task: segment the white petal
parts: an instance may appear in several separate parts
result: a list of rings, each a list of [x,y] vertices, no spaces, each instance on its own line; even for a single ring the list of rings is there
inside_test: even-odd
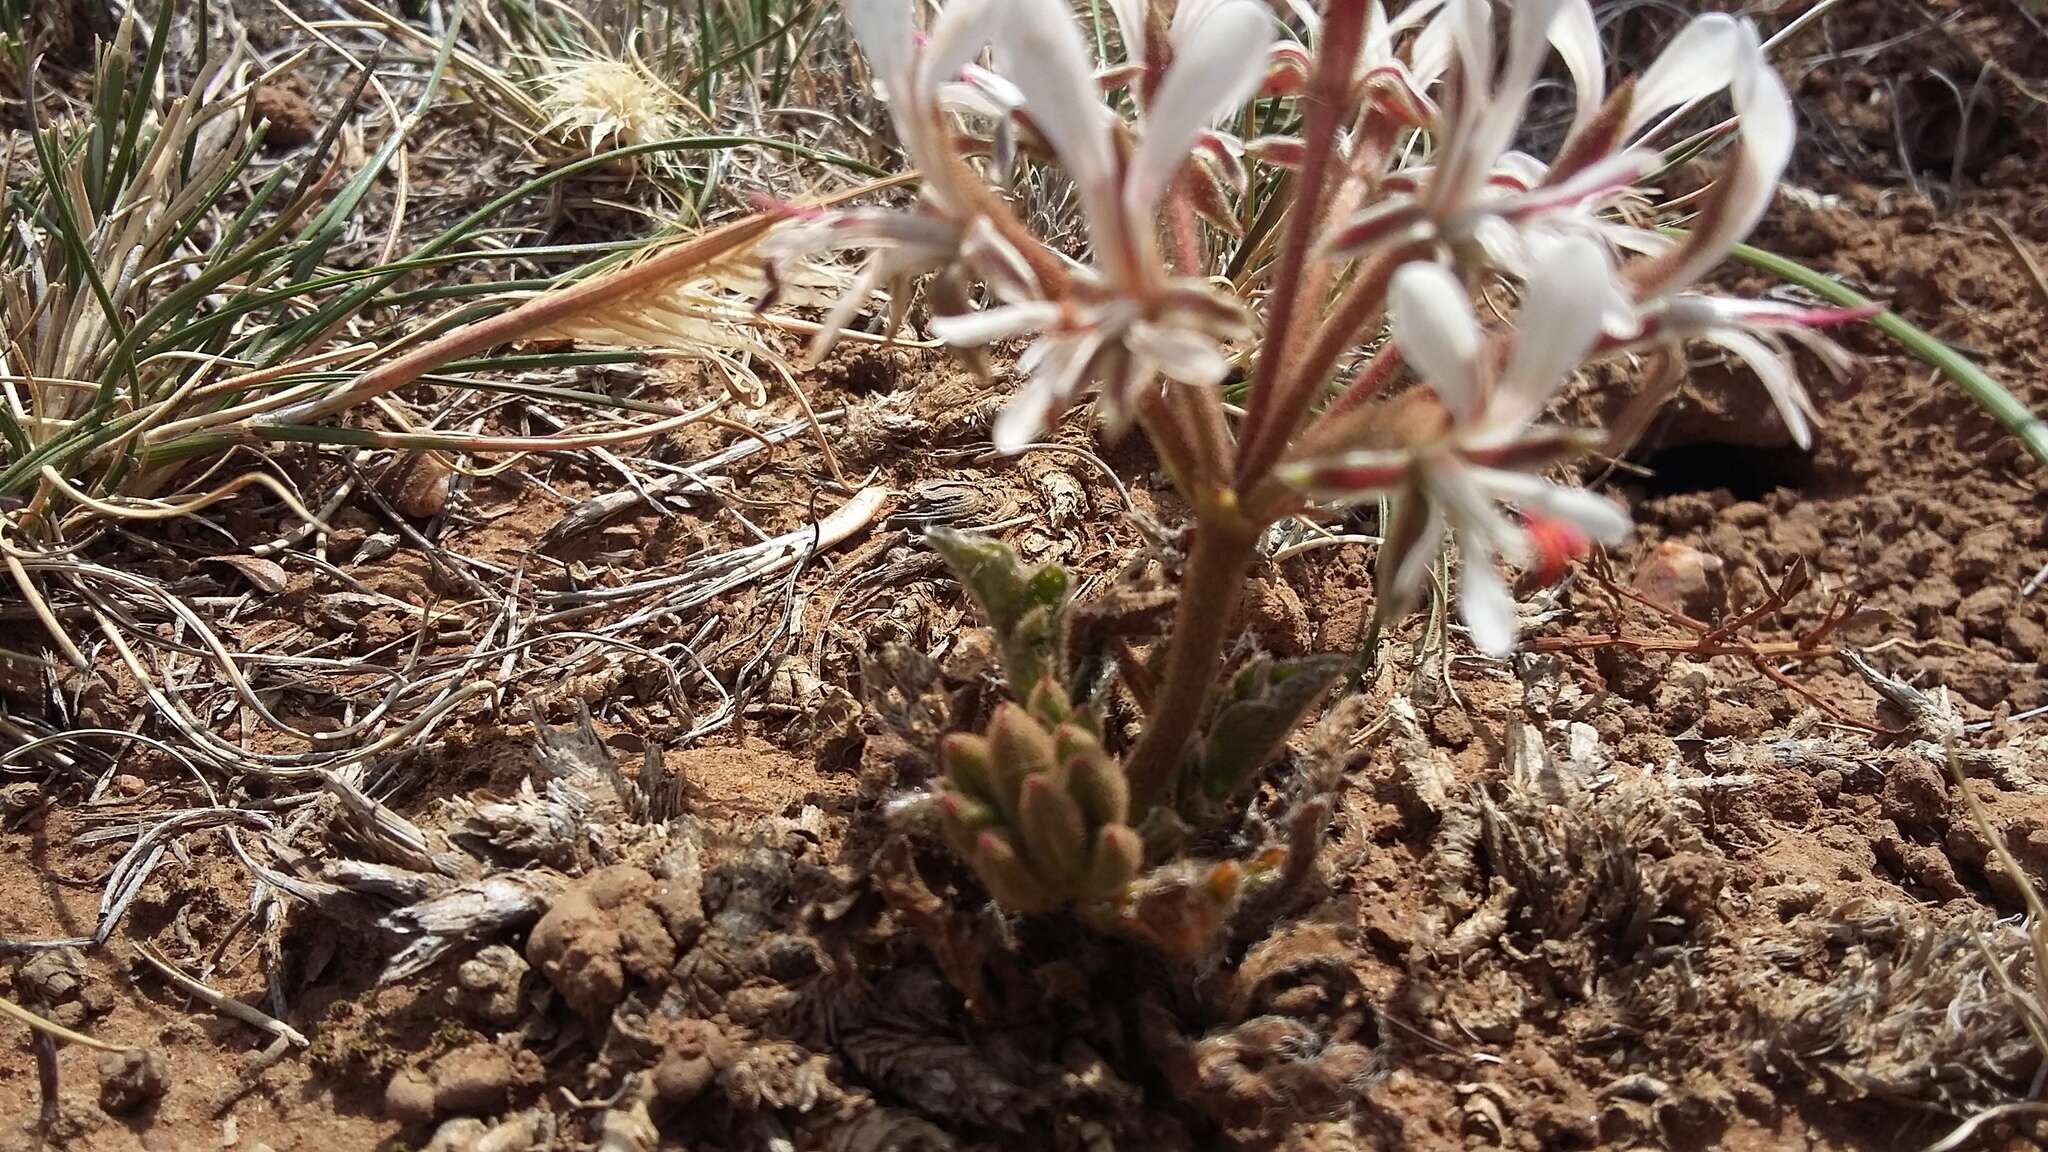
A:
[[[1021,252],[984,217],[978,217],[969,228],[961,244],[962,255],[974,268],[998,297],[1006,301],[1020,303],[1039,298],[1039,287],[1035,273]]]
[[[1501,211],[1515,216],[1574,208],[1589,202],[1598,202],[1622,192],[1663,165],[1660,154],[1651,149],[1630,149],[1596,161],[1556,184],[1540,186],[1547,171],[1528,183],[1530,191],[1505,198]]]
[[[1146,39],[1147,12],[1150,6],[1150,0],[1108,0],[1125,54],[1124,59],[1131,63],[1143,63],[1147,48]]]
[[[1460,535],[1461,564],[1458,595],[1460,616],[1475,647],[1493,658],[1505,658],[1513,652],[1515,641],[1515,602],[1504,579],[1495,567],[1495,558],[1486,546]]]
[[[1486,433],[1494,438],[1518,431],[1536,418],[1597,341],[1611,297],[1615,294],[1612,269],[1601,246],[1584,236],[1562,239],[1541,257],[1526,283],[1522,308],[1516,319],[1516,342],[1487,413]]]
[[[986,47],[997,26],[997,5],[1002,0],[950,0],[940,11],[933,24],[921,58],[922,83],[930,90],[959,79],[965,69]]]
[[[957,346],[976,346],[1046,328],[1058,322],[1061,307],[1053,302],[1027,301],[959,315],[931,317],[930,326],[933,334],[943,342]]]
[[[1812,434],[1807,414],[1813,406],[1788,358],[1751,334],[1731,329],[1714,329],[1704,334],[1704,339],[1727,350],[1743,360],[1760,379],[1794,440],[1804,450],[1812,447]]]
[[[1422,517],[1415,542],[1402,554],[1382,553],[1376,572],[1376,596],[1388,601],[1398,610],[1405,611],[1417,603],[1427,582],[1430,567],[1440,556],[1446,531],[1446,521],[1441,509],[1421,491],[1411,491],[1397,496],[1393,524],[1386,526],[1383,533],[1386,539],[1394,541],[1405,528],[1401,520],[1411,517]]]
[[[1450,208],[1464,204],[1479,190],[1497,159],[1508,149],[1523,117],[1531,91],[1548,53],[1548,31],[1566,0],[1518,0],[1511,12],[1509,45],[1505,64],[1492,90],[1466,88],[1476,107],[1460,106],[1458,126],[1444,146],[1451,154],[1442,161],[1444,187],[1439,204]],[[1461,46],[1461,68],[1473,69],[1478,40]],[[1483,77],[1491,72],[1474,72]]]
[[[807,349],[806,363],[814,365],[822,361],[836,343],[846,327],[867,304],[887,273],[881,253],[875,253],[869,257],[855,280],[840,297],[822,321]]]
[[[1467,91],[1483,95],[1492,85],[1495,56],[1492,7],[1489,0],[1449,0],[1443,18],[1443,23],[1461,70],[1461,81]]]
[[[1155,364],[1159,372],[1177,381],[1201,387],[1217,387],[1229,372],[1228,362],[1214,341],[1201,334],[1187,329],[1139,322],[1130,326],[1125,339],[1132,351]]]
[[[1179,0],[1169,24],[1169,32],[1175,46],[1176,56],[1185,49],[1187,38],[1200,32],[1202,25],[1224,6],[1241,2],[1241,0]]]
[[[1039,440],[1050,420],[1057,399],[1049,386],[1034,375],[1002,409],[992,427],[992,440],[996,449],[1003,454],[1017,454]]]
[[[1529,272],[1528,246],[1524,242],[1524,231],[1493,213],[1480,213],[1472,223],[1467,233],[1467,238],[1478,245],[1488,266],[1517,278],[1526,278]]]
[[[911,99],[908,87],[916,43],[916,33],[911,0],[845,0],[843,8],[847,22],[877,77],[887,91],[892,102]]]
[[[1566,139],[1577,136],[1598,112],[1605,98],[1603,52],[1593,11],[1586,0],[1567,0],[1549,27],[1549,39],[1573,79],[1575,102],[1574,117]]]
[[[1613,501],[1582,489],[1555,484],[1539,476],[1490,468],[1472,468],[1471,473],[1475,481],[1493,497],[1514,506],[1526,514],[1565,521],[1603,544],[1616,545],[1625,540],[1631,528],[1631,521],[1625,508]]]
[[[1443,6],[1444,0],[1410,0],[1391,20],[1386,22],[1386,35],[1391,39],[1410,29],[1418,26],[1435,14]]]
[[[1250,0],[1229,0],[1216,5],[1184,41],[1144,118],[1142,134],[1126,179],[1124,209],[1129,219],[1139,222],[1149,217],[1177,173],[1188,160],[1199,132],[1213,124],[1218,115],[1242,104],[1256,90],[1264,75],[1266,55],[1278,32],[1265,7]]]
[[[1792,105],[1781,81],[1764,56],[1753,25],[1739,21],[1736,75],[1730,89],[1739,122],[1740,152],[1722,175],[1722,184],[1711,193],[1721,201],[1711,209],[1711,232],[1696,233],[1688,240],[1686,259],[1655,284],[1642,286],[1645,294],[1656,295],[1694,284],[1723,259],[1730,247],[1746,237],[1769,207],[1794,146],[1796,130]]]
[[[1389,321],[1393,337],[1405,356],[1453,414],[1467,420],[1476,416],[1482,401],[1479,361],[1483,345],[1482,333],[1464,287],[1450,270],[1429,262],[1409,262],[1396,271],[1389,289]]]
[[[1468,6],[1456,0],[1451,1],[1422,27],[1409,50],[1409,69],[1419,93],[1441,78],[1449,65],[1457,38],[1459,24],[1470,17]]]
[[[1077,337],[1061,335],[1046,336],[1033,345],[1033,350],[1046,350],[1034,359],[1035,367],[1029,380],[999,416],[991,432],[995,447],[1003,453],[1018,453],[1043,434],[1051,414],[1071,403],[1083,384],[1085,374],[1105,341],[1100,331],[1088,331]]]
[[[1357,67],[1361,72],[1371,68],[1395,62],[1393,47],[1393,35],[1388,27],[1388,21],[1384,6],[1379,0],[1372,0],[1367,9],[1367,16],[1360,55]]]
[[[1745,235],[1768,205],[1769,197],[1791,156],[1795,144],[1796,128],[1793,108],[1786,89],[1757,41],[1754,27],[1745,23],[1744,59],[1732,91],[1733,102],[1740,118],[1739,129],[1744,153],[1751,169],[1745,177],[1766,191],[1754,204],[1743,229]]]
[[[1505,555],[1514,562],[1523,561],[1528,551],[1526,535],[1498,506],[1494,495],[1480,483],[1481,478],[1494,470],[1475,468],[1453,457],[1425,470],[1424,481],[1433,497],[1444,509],[1462,551],[1484,546],[1491,555]]]
[[[1021,106],[1024,100],[1023,94],[1010,81],[979,65],[969,64],[961,69],[962,82],[954,86],[972,93],[978,98],[972,104],[989,116],[1006,116]]]
[[[1668,110],[1728,86],[1735,79],[1742,40],[1740,22],[1729,15],[1714,13],[1696,17],[1678,33],[1637,81],[1624,133],[1625,139]]]
[[[1116,178],[1109,109],[1101,102],[1088,48],[1066,0],[1006,0],[998,42],[999,71],[1010,79],[1023,95],[1026,109],[1081,192],[1095,230],[1115,229],[1119,221],[1095,218],[1109,213]],[[1114,237],[1097,236],[1098,247],[1108,250]]]

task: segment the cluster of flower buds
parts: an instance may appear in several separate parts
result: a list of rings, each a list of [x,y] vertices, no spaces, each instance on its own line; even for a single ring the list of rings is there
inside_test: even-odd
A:
[[[1076,903],[1119,902],[1144,865],[1144,845],[1129,823],[1130,793],[1121,765],[1103,749],[1092,714],[1074,708],[1049,678],[1031,693],[1028,705],[1001,704],[984,734],[954,733],[940,747],[945,774],[936,791],[935,807],[946,838],[1000,904],[1018,913],[1044,912]]]

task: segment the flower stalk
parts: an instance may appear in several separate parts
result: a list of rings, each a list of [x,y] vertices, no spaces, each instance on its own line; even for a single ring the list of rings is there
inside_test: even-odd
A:
[[[837,208],[803,214],[764,246],[781,261],[864,248],[870,261],[824,327],[834,334],[884,292],[892,329],[925,279],[933,334],[979,364],[987,344],[1028,338],[1016,366],[1026,379],[992,430],[999,451],[1025,451],[1084,399],[1108,437],[1140,428],[1192,512],[1173,622],[1150,649],[1085,654],[1063,630],[1068,581],[1021,565],[999,543],[936,540],[999,633],[1014,697],[982,736],[950,738],[935,820],[996,902],[1022,914],[1073,907],[1085,921],[1193,956],[1271,869],[1267,854],[1213,864],[1177,860],[1171,828],[1235,818],[1230,802],[1347,664],[1250,655],[1226,667],[1238,606],[1267,528],[1289,516],[1381,507],[1371,635],[1382,636],[1420,603],[1449,544],[1458,554],[1458,616],[1474,648],[1498,658],[1514,650],[1518,613],[1503,566],[1555,580],[1574,555],[1629,534],[1623,508],[1551,477],[1602,439],[1596,431],[1548,424],[1544,410],[1583,364],[1636,351],[1679,365],[1678,348],[1712,343],[1755,369],[1795,438],[1809,436],[1814,414],[1785,352],[1793,342],[1836,361],[1822,327],[1856,315],[1711,297],[1692,287],[1759,219],[1790,153],[1791,104],[1746,20],[1698,16],[1639,80],[1607,88],[1590,0],[1413,0],[1389,16],[1381,1],[1117,0],[1109,24],[1085,36],[1067,0],[946,0],[928,31],[916,30],[914,0],[843,0],[924,186],[908,209]],[[1644,225],[1661,156],[1642,139],[1662,114],[1720,91],[1740,114],[1729,163],[1682,241]],[[1087,244],[1058,252],[1019,217],[1005,188],[1019,162],[1055,165],[1072,181]],[[1562,63],[1577,100],[1571,131],[1551,162],[1513,150],[1519,121],[1553,56]],[[1144,722],[1128,742],[1097,721],[1102,666],[1120,667]],[[1226,127],[1294,123],[1302,134],[1240,141]],[[1246,381],[1241,414],[1225,408],[1221,386],[1235,374]],[[1087,799],[1114,779],[1117,805]],[[1057,749],[1087,743],[1085,766]]]

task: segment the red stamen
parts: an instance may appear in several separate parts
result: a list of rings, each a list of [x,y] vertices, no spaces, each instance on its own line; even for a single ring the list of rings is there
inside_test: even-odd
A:
[[[1591,547],[1591,539],[1575,525],[1560,519],[1523,514],[1521,520],[1536,560],[1531,571],[1542,584],[1551,584],[1560,579],[1572,562],[1587,555]]]

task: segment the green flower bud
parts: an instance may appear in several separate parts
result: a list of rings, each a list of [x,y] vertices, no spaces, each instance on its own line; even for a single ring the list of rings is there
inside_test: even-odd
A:
[[[1027,914],[1051,910],[1060,903],[1059,898],[1047,890],[1043,882],[1021,858],[1007,836],[995,829],[985,829],[977,837],[971,862],[978,876],[997,903],[1015,912]]]
[[[933,799],[944,835],[951,846],[964,857],[972,854],[978,832],[996,823],[998,815],[991,806],[942,784]]]
[[[1001,797],[996,787],[992,766],[992,754],[988,740],[980,736],[968,733],[954,733],[945,737],[940,746],[940,759],[948,779],[960,793],[990,804],[1000,804]]]
[[[1128,780],[1120,764],[1099,750],[1091,754],[1080,754],[1067,761],[1067,790],[1079,805],[1090,826],[1121,824],[1127,821],[1130,797]]]
[[[1070,890],[1082,882],[1087,873],[1089,854],[1088,828],[1079,806],[1067,792],[1043,775],[1027,778],[1020,794],[1018,826],[1030,861],[1050,882],[1063,890]]]
[[[1092,852],[1085,894],[1090,899],[1115,900],[1120,898],[1129,884],[1136,878],[1143,862],[1143,842],[1134,830],[1122,824],[1109,824],[1098,829]]]
[[[1020,790],[1026,778],[1055,769],[1057,764],[1053,739],[1046,729],[1015,704],[1005,703],[998,708],[989,726],[988,733],[997,803],[1007,815],[1014,818]]]

